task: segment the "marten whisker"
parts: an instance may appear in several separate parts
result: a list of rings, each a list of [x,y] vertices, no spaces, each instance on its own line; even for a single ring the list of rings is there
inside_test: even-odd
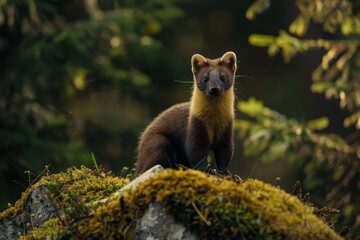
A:
[[[252,76],[242,75],[237,75],[234,77],[245,78],[254,78]]]
[[[192,81],[186,81],[178,80],[174,79],[175,82],[184,83],[191,84],[194,82]]]
[[[240,92],[242,91],[237,90],[239,89],[234,88],[234,95],[237,101],[239,102],[244,100],[245,98],[245,96]]]
[[[239,90],[243,91],[244,89],[242,84],[238,82],[235,82],[234,84],[234,88],[235,86],[237,90]]]
[[[240,99],[239,98],[235,93],[234,96],[238,103],[239,101],[240,103]]]
[[[260,162],[260,160],[262,159],[258,158],[253,167],[250,174],[249,178],[252,178],[253,176],[254,171],[256,167],[257,167],[259,162]]]
[[[234,87],[235,85],[237,89],[244,90],[244,89],[243,85],[239,82],[235,82],[234,85]]]

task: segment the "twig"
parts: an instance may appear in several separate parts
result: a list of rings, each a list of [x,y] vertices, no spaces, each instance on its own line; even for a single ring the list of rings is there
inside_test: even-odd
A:
[[[194,209],[202,220],[209,226],[211,225],[211,222],[206,219],[205,217],[200,211],[197,207],[194,201],[191,202],[193,207],[194,207]]]

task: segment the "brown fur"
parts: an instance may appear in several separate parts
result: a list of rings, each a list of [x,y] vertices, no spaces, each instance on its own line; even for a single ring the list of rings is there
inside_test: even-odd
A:
[[[138,147],[138,152],[136,169],[136,173],[140,174],[157,164],[167,167],[176,168],[182,165],[186,167],[202,170],[206,170],[207,166],[207,156],[211,150],[214,153],[218,170],[229,175],[228,167],[233,154],[234,86],[236,66],[236,55],[232,52],[227,52],[220,58],[213,60],[205,58],[197,53],[192,58],[192,70],[194,78],[193,94],[190,102],[175,105],[161,113],[146,129],[141,135]]]

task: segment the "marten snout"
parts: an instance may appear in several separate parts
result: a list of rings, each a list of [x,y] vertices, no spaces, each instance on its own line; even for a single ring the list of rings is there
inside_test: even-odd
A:
[[[219,80],[218,77],[210,77],[210,80],[206,83],[204,83],[208,86],[205,86],[205,91],[203,91],[206,95],[211,96],[217,96],[221,95],[224,91],[225,88],[224,83]]]
[[[226,92],[232,85],[232,83],[231,79],[229,79],[231,76],[228,77],[225,73],[221,73],[218,69],[219,68],[215,68],[208,73],[205,71],[202,73],[204,74],[202,78],[201,77],[200,78],[201,74],[200,72],[198,79],[199,78],[196,83],[198,88],[206,95],[209,96],[219,96]]]
[[[210,94],[213,96],[218,96],[220,92],[220,89],[217,87],[214,87],[210,88]]]

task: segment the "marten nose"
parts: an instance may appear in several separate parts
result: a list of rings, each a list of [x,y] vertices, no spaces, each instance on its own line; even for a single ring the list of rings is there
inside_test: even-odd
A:
[[[220,91],[221,90],[217,87],[211,87],[210,91],[212,95],[218,95]]]

